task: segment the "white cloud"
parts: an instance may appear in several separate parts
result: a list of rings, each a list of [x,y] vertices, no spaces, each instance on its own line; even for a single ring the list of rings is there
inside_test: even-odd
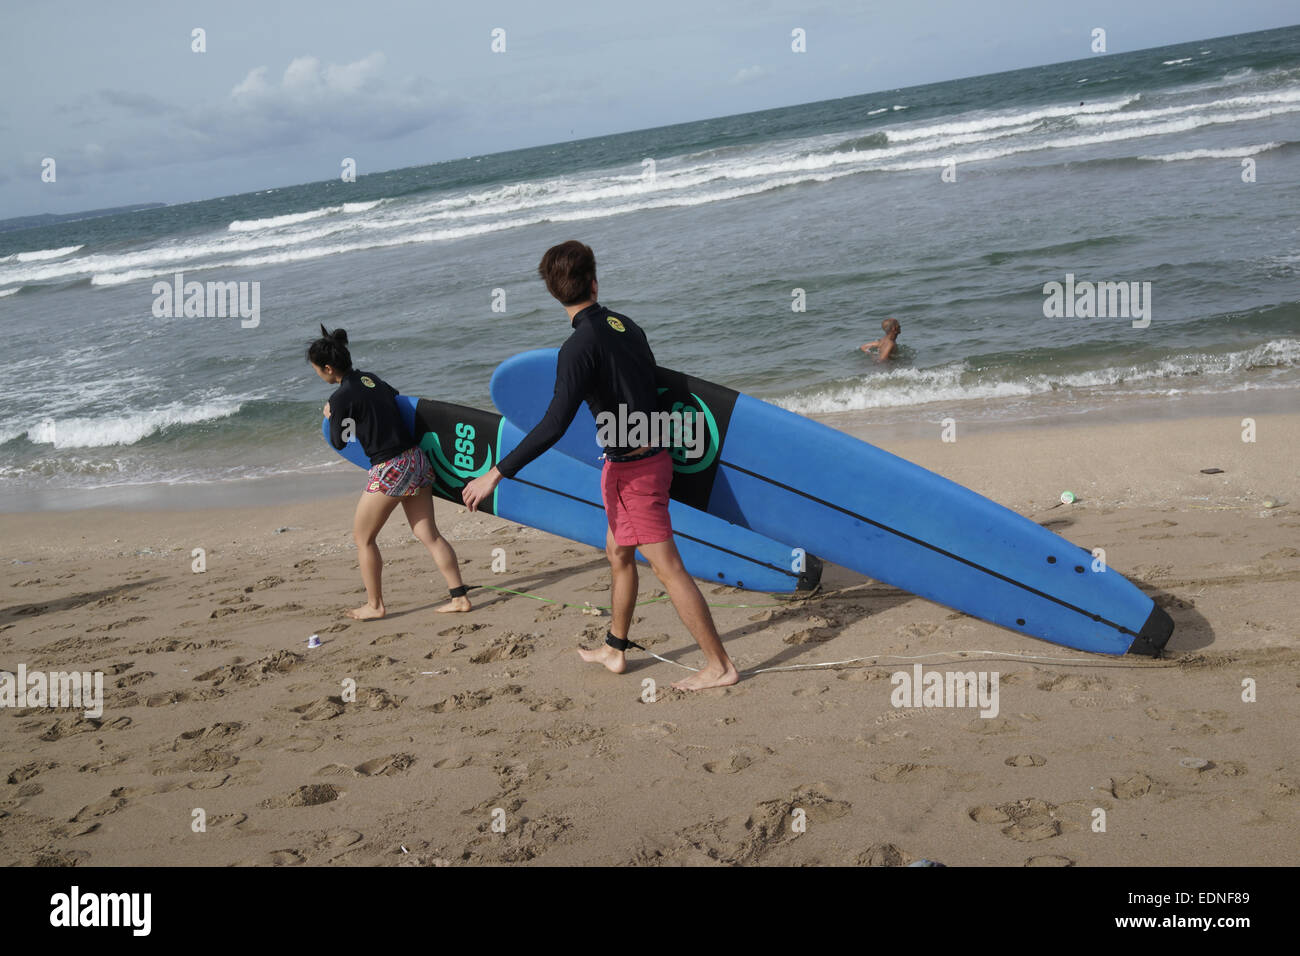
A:
[[[320,60],[313,56],[298,56],[288,64],[278,85],[268,81],[268,69],[265,65],[254,68],[231,91],[231,99],[241,100],[281,101],[289,105],[380,92],[383,86],[381,75],[388,60],[382,52],[375,52],[352,63],[322,65]]]
[[[729,81],[733,84],[741,84],[753,81],[766,74],[762,67],[754,65],[738,70]]]

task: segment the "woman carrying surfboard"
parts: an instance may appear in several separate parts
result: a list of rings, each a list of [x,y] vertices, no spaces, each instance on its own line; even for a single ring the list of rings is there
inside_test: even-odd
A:
[[[433,471],[427,456],[417,444],[403,421],[396,402],[397,391],[375,374],[353,369],[344,329],[329,332],[321,325],[322,337],[309,344],[307,358],[322,381],[338,386],[322,410],[330,422],[330,443],[340,451],[350,439],[359,442],[372,464],[355,514],[353,532],[368,603],[347,612],[349,617],[359,620],[381,619],[387,614],[382,594],[382,557],[376,543],[377,535],[400,502],[415,537],[423,543],[450,587],[450,601],[436,609],[440,612],[465,612],[471,609],[454,550],[437,529],[432,500]]]
[[[504,476],[509,478],[556,443],[569,427],[584,399],[597,416],[608,414],[621,421],[658,414],[654,356],[643,332],[630,318],[598,305],[595,256],[587,245],[571,240],[546,250],[538,269],[550,293],[566,310],[573,332],[560,351],[554,395],[545,416],[498,465],[466,485],[462,498],[471,512],[490,495]],[[667,591],[676,610],[706,656],[706,665],[693,676],[673,684],[677,689],[696,690],[737,683],[739,674],[723,647],[704,597],[684,566],[674,542],[668,507],[674,465],[667,449],[627,440],[628,447],[606,446],[601,485],[608,523],[606,550],[612,573],[612,622],[603,648],[578,651],[584,661],[600,663],[616,674],[626,670],[625,650],[634,645],[627,637],[638,590],[636,551],[640,550]]]

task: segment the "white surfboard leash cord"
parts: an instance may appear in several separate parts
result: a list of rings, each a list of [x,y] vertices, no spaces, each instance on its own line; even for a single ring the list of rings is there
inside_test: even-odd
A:
[[[935,652],[919,655],[871,655],[838,661],[773,666],[740,671],[741,675],[841,667],[866,662],[915,662],[934,657],[957,658],[939,663],[964,663],[965,655],[988,655],[1015,660],[1040,661],[1063,665],[1076,664],[1102,668],[1122,668],[1126,669],[1176,666],[1176,661],[1113,661],[1099,660],[1095,657],[1068,657],[1028,654],[1006,651],[974,649],[970,650]],[[593,605],[587,602],[581,605],[548,598],[526,592],[488,585],[470,585],[471,589],[482,589],[527,598],[549,604],[587,611],[596,610],[607,612],[612,609],[607,606]],[[763,604],[729,604],[708,602],[709,608],[755,609],[781,607],[790,608],[819,594],[820,586],[807,594],[790,600]],[[699,669],[665,657],[637,645],[648,655],[664,663],[671,664],[696,673]],[[667,594],[636,603],[634,607],[663,602],[669,599]],[[824,600],[840,592],[827,592],[819,595]]]

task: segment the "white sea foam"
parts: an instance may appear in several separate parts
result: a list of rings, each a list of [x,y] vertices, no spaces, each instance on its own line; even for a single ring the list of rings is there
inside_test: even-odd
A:
[[[21,290],[21,286],[5,289],[0,289],[0,298],[6,297],[14,294]]]
[[[1109,387],[1140,388],[1160,383],[1163,391],[1172,383],[1261,369],[1293,369],[1300,365],[1300,339],[1278,339],[1247,350],[1222,354],[1188,353],[1133,366],[1120,366],[1055,375],[1041,374],[986,378],[973,371],[965,361],[927,369],[902,368],[774,400],[777,405],[801,414],[812,414],[921,405],[934,402],[949,402],[1029,396],[1067,389],[1089,389]]]
[[[871,149],[837,148],[854,137],[843,132],[661,158],[654,178],[645,178],[638,167],[626,166],[432,196],[335,204],[299,213],[230,222],[221,232],[125,252],[19,263],[14,256],[0,263],[0,287],[87,277],[95,287],[110,286],[187,271],[264,266],[405,244],[446,241],[550,221],[584,221],[667,207],[721,202],[803,183],[817,183],[860,173],[930,169],[951,161],[962,163],[988,161],[1035,151],[1063,151],[1180,134],[1209,125],[1247,122],[1300,111],[1300,88],[1291,87],[1178,105],[1143,108],[1141,93],[1081,105],[1063,104],[988,114],[974,113],[919,125],[882,123],[861,128],[856,135],[882,136],[882,146]],[[1162,153],[1147,147],[1143,159],[1214,158],[1214,153],[1172,149]],[[1223,157],[1253,153],[1224,151]]]
[[[1220,149],[1202,149],[1182,151],[1167,154],[1151,155],[1143,155],[1136,158],[1141,160],[1170,162],[1201,159],[1236,158],[1242,158],[1256,155],[1283,146],[1279,141],[1255,145]]]
[[[231,232],[252,232],[282,228],[317,219],[339,214],[352,214],[369,211],[381,205],[385,199],[364,202],[344,203],[339,205],[329,206],[303,212],[251,220],[235,220],[228,224],[227,230]]]
[[[74,253],[83,248],[84,244],[70,246],[44,250],[24,251],[0,257],[0,263],[13,262],[24,263],[45,261],[60,258]]]
[[[1172,60],[1162,61],[1162,65],[1166,66],[1179,65],[1185,63],[1191,62],[1193,58],[1191,57],[1187,57]]]
[[[1137,96],[1127,96],[1122,98],[1078,106],[1065,106],[1047,107],[1013,113],[995,115],[923,126],[885,130],[891,142],[900,142],[958,134],[976,133],[1001,127],[1022,125],[1060,117],[1110,113],[1121,110],[1126,106],[1137,101]]]
[[[49,444],[58,449],[102,447],[133,444],[169,426],[223,419],[237,413],[242,406],[242,401],[219,400],[192,405],[177,403],[128,414],[48,419],[28,426],[25,430],[28,440],[36,444]]]

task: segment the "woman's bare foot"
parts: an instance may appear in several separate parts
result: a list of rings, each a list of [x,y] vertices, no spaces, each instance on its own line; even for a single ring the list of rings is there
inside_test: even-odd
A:
[[[375,606],[368,604],[348,611],[347,616],[356,620],[373,620],[385,618],[386,610],[383,605]]]
[[[732,685],[738,682],[739,674],[729,661],[725,669],[721,669],[714,667],[708,667],[687,678],[672,684],[674,688],[681,690],[699,690]]]
[[[585,662],[602,664],[613,673],[620,674],[626,671],[626,658],[625,653],[604,644],[593,650],[579,648],[578,653]]]
[[[435,610],[439,613],[444,613],[467,612],[472,610],[472,605],[467,597],[461,596],[450,599],[450,601]]]

